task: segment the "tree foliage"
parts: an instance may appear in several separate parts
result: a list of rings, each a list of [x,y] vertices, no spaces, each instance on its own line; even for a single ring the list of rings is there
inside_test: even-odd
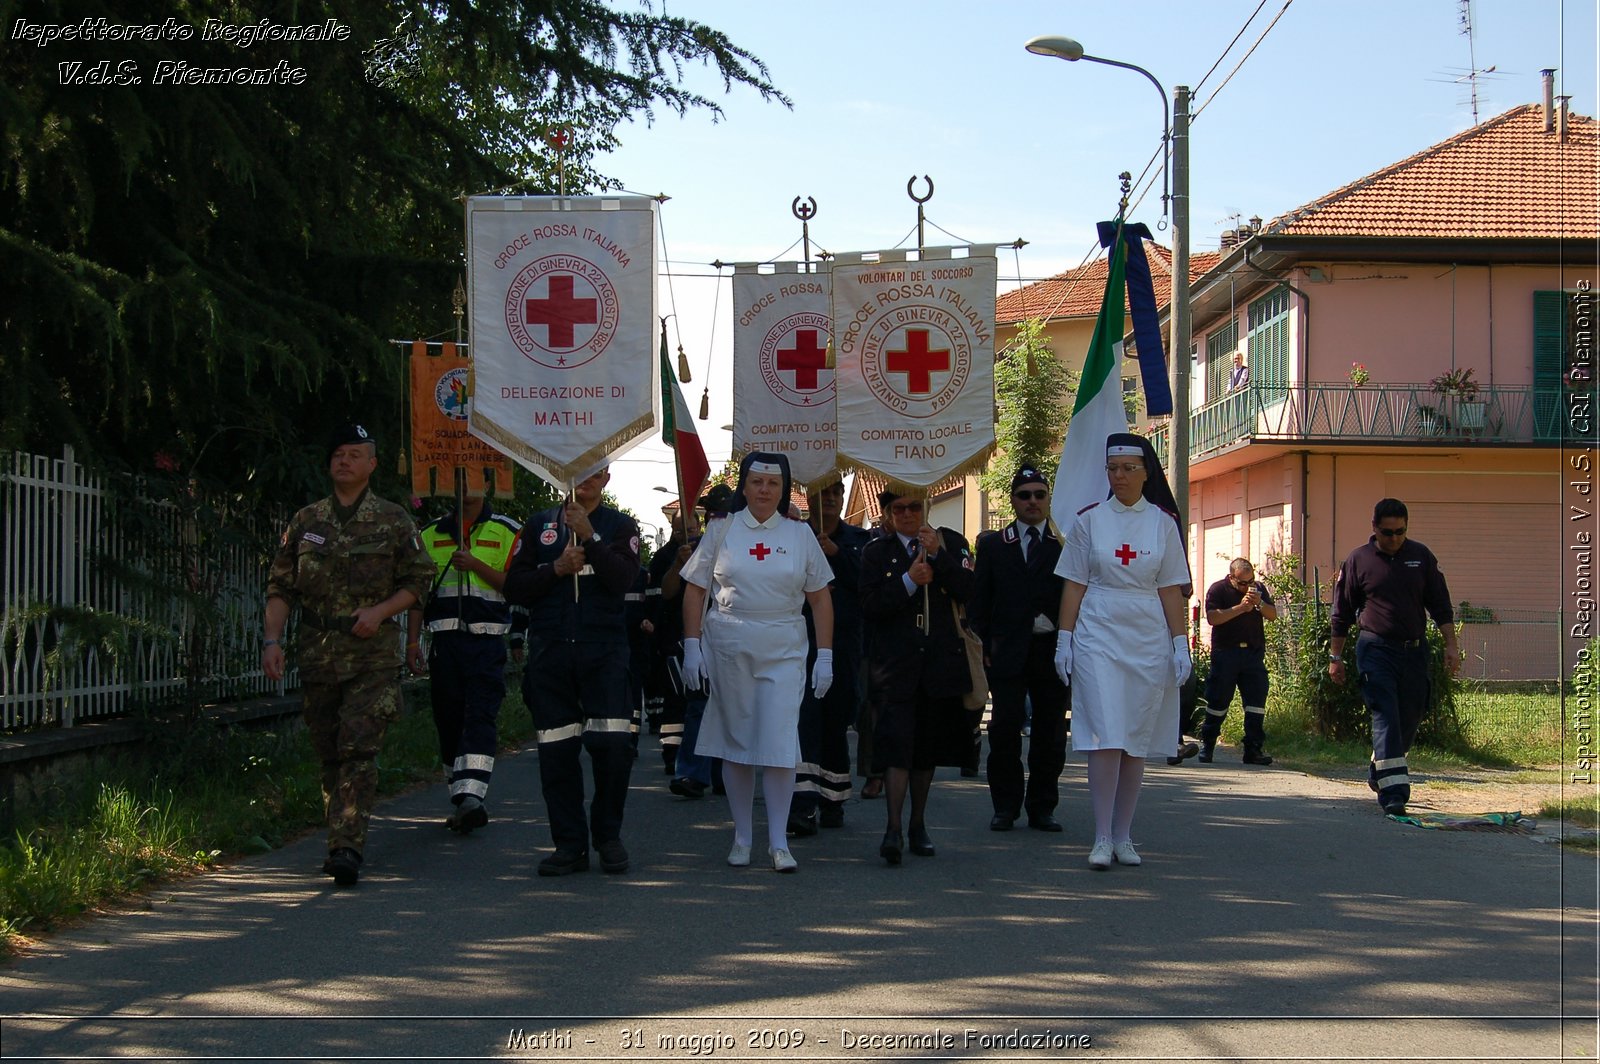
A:
[[[1075,376],[1055,355],[1044,338],[1045,319],[1032,319],[1022,322],[1014,339],[995,361],[997,454],[981,476],[981,484],[996,512],[1002,511],[1009,497],[1012,476],[1022,463],[1032,463],[1053,481],[1055,462],[1050,459],[1058,452],[1070,418],[1070,398]]]
[[[616,187],[597,168],[624,118],[719,107],[686,84],[690,65],[708,68],[727,90],[743,86],[786,105],[760,61],[708,26],[642,9],[621,12],[595,0],[243,0],[0,2],[0,21],[12,34],[0,57],[0,373],[9,384],[0,445],[52,451],[65,441],[102,460],[147,470],[158,451],[205,476],[252,484],[257,493],[295,500],[323,488],[321,441],[330,425],[353,417],[379,427],[386,471],[399,444],[404,371],[390,339],[437,335],[451,323],[449,296],[463,270],[461,195],[484,192],[556,192],[556,129],[565,137],[564,190],[573,194]],[[32,42],[16,39],[16,23],[81,25],[99,17],[114,25],[160,26],[169,18],[195,30],[187,40]],[[205,40],[208,18],[224,26],[315,26],[332,18],[351,32],[338,41]],[[299,84],[171,84],[172,70],[303,71]],[[109,58],[101,74],[139,77],[139,84],[62,84]]]

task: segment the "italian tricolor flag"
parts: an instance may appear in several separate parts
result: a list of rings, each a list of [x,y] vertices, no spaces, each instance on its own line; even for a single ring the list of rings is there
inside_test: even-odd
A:
[[[1109,496],[1105,471],[1106,441],[1110,434],[1129,431],[1121,391],[1121,378],[1117,370],[1124,332],[1127,249],[1122,236],[1122,220],[1119,216],[1111,252],[1107,285],[1082,373],[1052,493],[1052,518],[1063,533],[1070,531],[1080,510]]]
[[[694,506],[709,476],[710,468],[703,447],[695,430],[692,416],[674,377],[670,361],[666,332],[663,325],[659,358],[662,394],[663,442],[674,450],[678,492],[685,511]]]

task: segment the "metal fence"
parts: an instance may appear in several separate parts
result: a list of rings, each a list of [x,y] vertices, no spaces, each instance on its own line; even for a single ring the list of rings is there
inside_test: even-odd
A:
[[[259,660],[267,552],[283,523],[282,515],[236,515],[230,537],[202,536],[192,511],[129,491],[116,495],[78,464],[69,446],[59,459],[16,452],[0,468],[0,602],[0,727],[7,730],[44,725],[63,726],[125,712],[138,702],[161,702],[187,689],[213,700],[279,690],[260,671]]]

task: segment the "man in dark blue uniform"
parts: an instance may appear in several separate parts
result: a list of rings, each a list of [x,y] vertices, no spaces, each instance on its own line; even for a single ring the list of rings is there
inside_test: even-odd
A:
[[[1362,695],[1371,716],[1373,751],[1368,781],[1386,815],[1402,815],[1411,795],[1407,756],[1431,697],[1430,652],[1426,636],[1426,618],[1431,616],[1444,638],[1446,672],[1454,676],[1460,665],[1452,606],[1445,578],[1434,555],[1424,545],[1408,538],[1408,510],[1400,500],[1385,497],[1376,504],[1372,524],[1374,536],[1346,558],[1336,578],[1329,647],[1329,677],[1338,684],[1345,682],[1344,646],[1350,627],[1359,620],[1361,629],[1355,650]]]
[[[1063,830],[1053,813],[1059,801],[1059,780],[1066,759],[1068,690],[1055,671],[1053,661],[1063,580],[1054,574],[1062,545],[1049,523],[1049,486],[1036,466],[1023,465],[1014,476],[1010,495],[1016,519],[1002,530],[983,532],[977,541],[974,594],[969,604],[969,618],[984,643],[985,662],[992,700],[987,773],[993,808],[990,830],[1008,832],[1025,809],[1030,827],[1051,833]],[[1022,734],[1029,700],[1033,708],[1025,792],[1022,756]]]
[[[639,529],[632,519],[600,503],[610,473],[605,469],[579,482],[570,501],[535,515],[524,527],[523,543],[503,586],[507,600],[529,607],[528,660],[522,686],[535,726],[543,791],[556,850],[539,863],[540,876],[558,876],[586,870],[591,841],[606,873],[626,872],[630,859],[619,837],[632,760],[625,599],[639,572]],[[581,750],[589,751],[595,793],[586,824]]]
[[[808,687],[801,705],[799,728],[802,762],[798,769],[797,785],[789,820],[789,834],[812,836],[820,827],[835,828],[844,826],[844,803],[850,796],[852,782],[848,734],[858,710],[862,631],[859,589],[862,551],[870,537],[865,529],[841,521],[845,492],[842,481],[836,481],[813,495],[811,523],[832,572],[834,683],[820,701]],[[805,611],[810,646],[807,668],[808,676],[816,655],[816,639],[808,607]]]
[[[1206,691],[1207,709],[1201,732],[1202,748],[1198,760],[1209,764],[1213,759],[1216,743],[1236,688],[1244,704],[1244,764],[1270,765],[1273,759],[1264,753],[1265,736],[1264,721],[1269,682],[1265,661],[1264,622],[1279,616],[1271,595],[1266,586],[1256,581],[1254,567],[1247,558],[1235,558],[1230,564],[1228,575],[1209,586],[1204,600],[1207,622],[1211,627],[1212,653]]]
[[[939,766],[961,767],[970,757],[973,726],[961,696],[973,688],[963,640],[951,604],[969,601],[974,579],[970,549],[962,535],[948,528],[935,529],[924,522],[924,500],[886,489],[879,500],[889,517],[889,533],[868,542],[863,551],[860,594],[864,621],[870,695],[878,709],[874,745],[876,760],[886,768],[887,828],[878,852],[890,865],[899,865],[907,837],[913,855],[932,857],[936,851],[925,825],[925,811],[935,769]],[[906,838],[902,837],[902,809],[908,789],[912,800]]]

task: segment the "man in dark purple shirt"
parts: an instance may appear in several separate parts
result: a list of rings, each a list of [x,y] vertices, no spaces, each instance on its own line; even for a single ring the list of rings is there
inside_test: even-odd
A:
[[[1207,680],[1207,710],[1200,734],[1203,745],[1198,759],[1208,764],[1213,760],[1216,743],[1236,689],[1244,705],[1243,761],[1247,764],[1270,765],[1273,759],[1263,751],[1266,737],[1264,724],[1269,682],[1265,661],[1265,620],[1275,620],[1279,612],[1267,587],[1256,581],[1252,562],[1242,557],[1232,560],[1227,576],[1209,586],[1204,600],[1207,622],[1212,628],[1212,658]]]
[[[1461,664],[1447,583],[1434,555],[1425,546],[1407,538],[1408,512],[1403,502],[1388,497],[1376,503],[1372,524],[1375,536],[1348,556],[1336,577],[1331,627],[1329,676],[1337,684],[1345,682],[1344,646],[1350,627],[1359,618],[1361,629],[1355,652],[1363,697],[1371,715],[1373,746],[1368,782],[1386,815],[1402,815],[1410,796],[1407,755],[1430,699],[1431,688],[1426,620],[1431,615],[1444,637],[1446,671],[1453,676]]]

